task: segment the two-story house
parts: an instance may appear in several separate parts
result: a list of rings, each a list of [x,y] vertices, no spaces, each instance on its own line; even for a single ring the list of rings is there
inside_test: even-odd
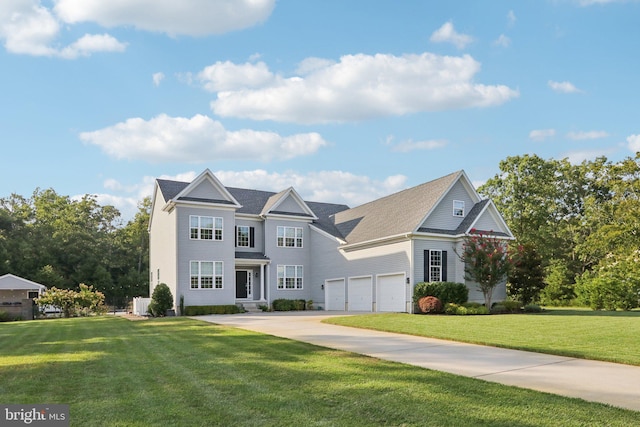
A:
[[[304,201],[292,187],[277,193],[248,189],[226,187],[207,169],[190,183],[157,179],[154,190],[150,223],[150,289],[163,282],[170,287],[177,307],[181,296],[185,306],[240,304],[247,306],[267,305],[277,298],[313,300],[315,306],[328,310],[410,312],[413,306],[411,302],[413,286],[420,281],[452,281],[466,283],[470,290],[470,301],[484,300],[475,284],[465,280],[464,265],[457,256],[464,237],[474,229],[512,240],[512,234],[493,203],[480,198],[465,173],[460,171],[354,208],[345,205]],[[505,299],[505,288],[503,284],[494,290],[494,300]]]

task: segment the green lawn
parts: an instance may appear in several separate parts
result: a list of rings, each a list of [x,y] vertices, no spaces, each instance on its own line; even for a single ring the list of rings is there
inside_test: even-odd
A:
[[[543,313],[532,314],[466,316],[391,314],[374,314],[332,318],[324,321],[334,324],[474,343],[588,359],[608,361],[640,366],[640,312],[605,312],[576,309],[552,309]]]
[[[107,316],[95,318],[63,319],[0,324],[0,403],[70,403],[71,426],[347,426],[351,425],[482,426],[637,426],[640,413],[583,401],[471,379],[323,348],[270,336],[183,318],[174,318],[135,322]]]

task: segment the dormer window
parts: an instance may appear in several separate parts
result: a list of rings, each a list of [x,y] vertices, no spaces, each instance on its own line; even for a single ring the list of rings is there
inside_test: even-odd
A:
[[[453,203],[453,216],[456,217],[464,217],[465,215],[465,203],[464,201],[454,200]]]

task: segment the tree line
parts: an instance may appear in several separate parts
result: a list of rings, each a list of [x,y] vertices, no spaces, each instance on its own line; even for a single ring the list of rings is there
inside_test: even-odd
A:
[[[89,195],[76,199],[58,194],[52,189],[36,189],[29,198],[16,194],[0,199],[0,275],[10,273],[51,287],[76,290],[83,282],[104,294],[108,305],[124,306],[133,296],[148,296],[148,226],[151,202],[149,197],[139,203],[138,210],[133,219],[124,224],[119,210],[112,206],[100,206],[95,196]]]
[[[525,298],[531,300],[539,299],[543,304],[554,305],[585,304],[597,309],[629,309],[637,306],[640,287],[640,152],[634,157],[628,157],[614,163],[603,156],[574,165],[567,160],[543,159],[535,155],[511,156],[500,162],[500,172],[479,188],[479,193],[492,199],[517,239],[516,243],[521,251],[520,262],[509,278],[510,294],[522,297],[522,292],[529,293]]]

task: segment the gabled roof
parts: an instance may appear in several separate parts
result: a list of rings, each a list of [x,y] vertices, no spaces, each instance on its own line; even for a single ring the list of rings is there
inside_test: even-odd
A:
[[[442,197],[462,175],[462,170],[434,180],[390,195],[348,210],[340,212],[335,215],[335,225],[349,244],[358,243],[399,235],[412,233],[417,230],[424,220],[426,213],[431,212]]]
[[[314,213],[295,190],[291,186],[289,188],[271,196],[267,201],[261,213],[262,217],[271,214],[308,217],[314,219],[318,219]],[[292,198],[296,204],[304,213],[296,212],[289,212],[279,208],[287,198]]]
[[[45,291],[47,286],[10,274],[6,274],[0,277],[0,290],[32,290]]]
[[[190,183],[179,191],[168,203],[173,202],[184,201],[201,203],[233,206],[239,209],[240,205],[237,201],[208,168]],[[191,192],[204,182],[209,182],[222,197],[223,198],[210,199],[212,198],[193,197]]]
[[[231,187],[225,187],[234,200],[241,206],[236,209],[236,213],[259,216],[264,212],[266,206],[274,207],[276,201],[286,194],[289,194],[288,189],[278,193],[266,191]],[[330,216],[338,212],[349,209],[347,205],[327,203],[303,201],[304,204],[309,211],[308,216],[318,228],[328,233],[337,237],[342,237],[338,230],[336,229]],[[190,183],[170,180],[156,179],[158,191],[160,191],[165,202],[176,198]],[[299,213],[295,213],[294,216],[303,216]],[[296,191],[296,196],[302,201],[302,200]]]

